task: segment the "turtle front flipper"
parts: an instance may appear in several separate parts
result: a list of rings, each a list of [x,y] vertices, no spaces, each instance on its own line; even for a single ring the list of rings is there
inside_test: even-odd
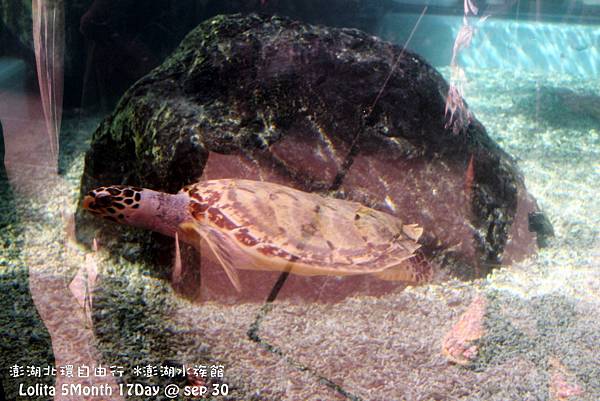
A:
[[[195,246],[199,249],[201,240],[204,239],[219,262],[233,285],[238,292],[241,292],[241,286],[238,275],[236,265],[248,267],[254,264],[248,256],[239,248],[235,242],[226,235],[214,228],[193,222],[185,222],[180,225],[180,228]]]

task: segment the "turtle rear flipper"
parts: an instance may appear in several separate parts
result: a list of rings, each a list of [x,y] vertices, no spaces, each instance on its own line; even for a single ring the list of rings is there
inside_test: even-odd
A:
[[[401,281],[412,284],[420,284],[428,282],[433,278],[433,268],[420,252],[417,251],[414,255],[398,264],[376,273],[373,274],[380,279],[388,281]]]
[[[414,283],[415,279],[413,274],[409,266],[409,262],[405,261],[400,264],[390,268],[384,270],[373,274],[380,279],[387,281],[398,281]]]
[[[403,233],[407,235],[410,238],[415,241],[418,241],[421,236],[423,232],[423,228],[421,227],[417,224],[409,224],[407,225],[403,225],[402,229]]]
[[[234,241],[224,234],[213,228],[208,226],[192,222],[188,222],[180,224],[180,229],[184,231],[190,238],[196,238],[195,243],[199,250],[201,240],[204,239],[219,262],[233,285],[238,292],[241,292],[241,286],[235,265],[242,266],[250,266],[254,264],[249,257],[237,246]]]

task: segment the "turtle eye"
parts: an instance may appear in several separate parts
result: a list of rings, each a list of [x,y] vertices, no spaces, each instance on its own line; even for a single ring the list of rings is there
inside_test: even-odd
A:
[[[112,202],[112,196],[108,194],[100,194],[95,198],[95,202],[98,208],[99,207],[106,207],[111,206]]]

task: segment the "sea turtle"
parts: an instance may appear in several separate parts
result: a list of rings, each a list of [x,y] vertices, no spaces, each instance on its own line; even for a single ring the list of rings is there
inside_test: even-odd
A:
[[[274,183],[239,179],[205,180],[185,187],[175,195],[137,187],[116,185],[94,189],[85,196],[82,207],[94,214],[115,222],[148,229],[179,238],[199,249],[202,239],[206,242],[238,291],[242,289],[235,269],[286,271],[301,275],[344,275],[373,274],[382,279],[417,283],[428,281],[432,271],[413,261],[423,229],[416,224],[405,224],[398,218],[355,202],[305,192]]]

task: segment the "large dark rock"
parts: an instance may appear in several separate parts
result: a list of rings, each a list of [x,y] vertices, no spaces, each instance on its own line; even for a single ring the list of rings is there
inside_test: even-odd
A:
[[[445,100],[449,87],[440,74],[417,55],[356,30],[312,26],[280,17],[219,16],[193,29],[170,58],[128,90],[113,113],[95,132],[85,163],[81,194],[98,185],[127,183],[173,192],[188,183],[207,178],[241,177],[278,182],[307,191],[317,191],[363,203],[424,226],[423,252],[461,276],[472,276],[484,273],[492,266],[522,258],[535,251],[535,234],[529,231],[527,214],[539,211],[534,201],[527,193],[514,161],[487,136],[484,128],[473,116],[458,134],[445,128]]]

